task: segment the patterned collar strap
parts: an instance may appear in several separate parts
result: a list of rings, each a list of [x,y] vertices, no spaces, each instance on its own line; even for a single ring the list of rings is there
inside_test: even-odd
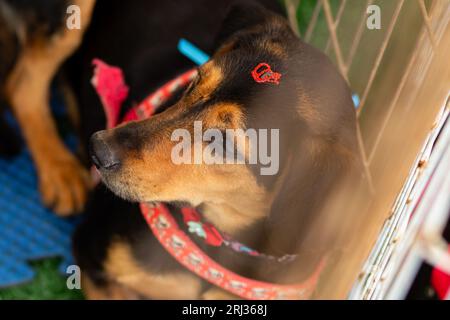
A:
[[[130,110],[124,117],[123,122],[129,122],[127,121],[146,119],[150,117],[165,103],[179,90],[188,86],[198,73],[197,69],[191,69],[166,84],[143,100],[143,102],[138,105]]]
[[[282,263],[292,262],[298,256],[288,254],[278,257],[261,253],[233,239],[227,233],[222,233],[213,226],[212,224],[202,221],[201,216],[193,207],[183,207],[181,210],[184,222],[188,228],[189,233],[196,235],[198,237],[203,239],[206,244],[216,247],[225,246],[236,252],[246,254],[255,257],[262,258]]]
[[[312,275],[304,283],[289,285],[282,285],[273,283],[258,281],[238,275],[230,270],[223,267],[209,257],[182,231],[165,205],[161,203],[153,204],[141,204],[141,211],[150,228],[163,247],[181,264],[195,274],[214,285],[218,286],[235,295],[245,299],[258,300],[269,300],[278,299],[289,300],[306,299],[310,298],[317,284],[320,275],[325,265],[325,260],[322,260]]]

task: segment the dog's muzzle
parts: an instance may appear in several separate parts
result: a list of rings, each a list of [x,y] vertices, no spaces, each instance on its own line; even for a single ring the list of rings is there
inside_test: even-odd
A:
[[[118,168],[121,163],[119,155],[114,150],[108,143],[106,135],[106,131],[99,131],[92,136],[90,140],[90,147],[89,145],[90,155],[92,160],[97,169],[113,170]]]

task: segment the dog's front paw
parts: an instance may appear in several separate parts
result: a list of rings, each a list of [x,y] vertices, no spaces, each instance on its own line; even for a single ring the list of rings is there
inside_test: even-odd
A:
[[[48,207],[53,209],[59,216],[68,216],[82,211],[86,201],[88,192],[91,188],[92,184],[90,176],[87,170],[83,168],[76,158],[69,154],[55,158],[49,158],[43,163],[38,165],[39,187],[43,203]]]

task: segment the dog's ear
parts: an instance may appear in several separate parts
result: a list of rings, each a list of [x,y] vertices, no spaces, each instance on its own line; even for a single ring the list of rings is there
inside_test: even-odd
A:
[[[223,22],[222,27],[216,38],[216,43],[218,47],[238,32],[258,25],[262,25],[271,19],[275,15],[270,11],[268,10],[256,1],[235,1],[229,8]]]

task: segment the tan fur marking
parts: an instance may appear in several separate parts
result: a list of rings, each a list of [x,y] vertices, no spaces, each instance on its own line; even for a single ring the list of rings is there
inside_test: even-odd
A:
[[[229,129],[236,129],[244,127],[244,116],[239,105],[232,103],[219,103],[209,108],[206,115],[204,120],[205,126],[210,128]]]
[[[288,57],[286,50],[283,47],[280,43],[272,41],[267,41],[262,44],[263,49],[267,50],[271,53],[280,58],[285,59]]]
[[[250,201],[243,198],[245,197],[236,195],[234,198],[230,197],[228,201],[234,205],[232,206],[224,202],[219,204],[212,202],[207,202],[201,205],[200,207],[205,218],[222,231],[232,235],[252,225],[256,221],[264,216],[268,213],[268,206],[257,205],[253,203],[253,199]],[[255,193],[266,194],[261,190],[255,189]],[[243,205],[242,207],[237,206],[240,200]],[[262,195],[259,195],[254,198],[259,198]]]
[[[83,293],[86,299],[91,300],[136,300],[140,297],[134,292],[122,286],[117,283],[111,282],[105,285],[105,287],[99,287],[94,284],[88,277],[82,275],[82,287]]]
[[[215,287],[207,291],[202,295],[202,299],[205,300],[240,300],[240,298],[224,290]]]
[[[117,242],[110,247],[107,260],[105,264],[105,268],[109,276],[111,276],[112,280],[146,297],[154,299],[198,299],[201,287],[201,282],[197,277],[190,274],[188,272],[168,274],[152,274],[139,265],[134,258],[128,245],[124,243]]]
[[[222,72],[220,68],[213,61],[209,61],[200,68],[199,75],[201,78],[199,83],[195,86],[191,93],[186,97],[184,103],[188,106],[192,105],[197,102],[207,100],[212,92],[219,86],[223,78]]]

